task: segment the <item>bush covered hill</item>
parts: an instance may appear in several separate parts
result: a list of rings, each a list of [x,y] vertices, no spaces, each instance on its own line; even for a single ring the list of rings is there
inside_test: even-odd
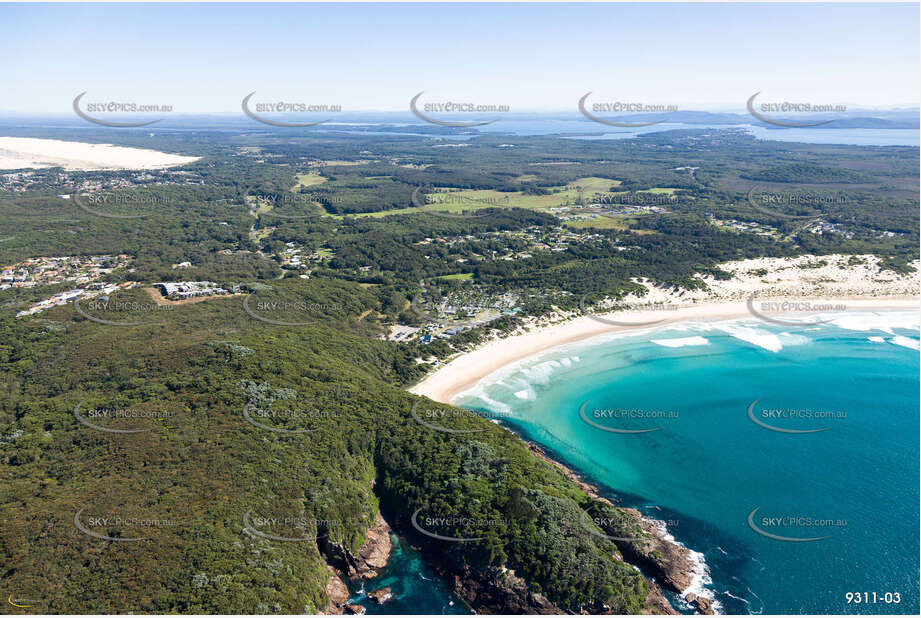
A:
[[[406,349],[368,336],[373,329],[357,319],[372,303],[360,287],[294,279],[275,282],[273,294],[289,302],[304,301],[295,311],[322,305],[307,326],[282,326],[252,317],[264,304],[251,302],[247,313],[239,295],[159,311],[142,326],[118,326],[91,322],[66,305],[44,313],[40,319],[0,321],[0,383],[4,432],[0,437],[0,540],[4,588],[41,602],[48,613],[176,612],[197,613],[310,613],[326,608],[327,561],[319,547],[330,541],[357,551],[380,509],[401,530],[411,531],[410,516],[419,509],[430,515],[501,524],[453,523],[437,531],[447,536],[484,538],[473,543],[428,542],[440,545],[442,570],[472,577],[499,567],[508,567],[557,607],[572,611],[590,607],[631,614],[642,610],[649,585],[636,569],[620,560],[616,546],[579,526],[580,511],[594,502],[554,467],[534,457],[519,439],[492,423],[425,400],[418,404],[429,414],[442,409],[441,425],[477,432],[456,434],[430,430],[414,420],[411,407],[419,400],[399,388],[420,373]],[[254,529],[273,537],[308,541],[282,541],[249,532]],[[136,432],[113,434],[98,427]]]

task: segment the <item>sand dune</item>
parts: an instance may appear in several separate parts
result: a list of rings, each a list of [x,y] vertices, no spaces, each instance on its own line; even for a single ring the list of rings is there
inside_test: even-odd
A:
[[[8,169],[61,167],[67,170],[135,170],[168,168],[196,161],[199,157],[184,156],[145,149],[116,146],[109,144],[95,144],[47,139],[8,137],[0,137],[0,169]]]

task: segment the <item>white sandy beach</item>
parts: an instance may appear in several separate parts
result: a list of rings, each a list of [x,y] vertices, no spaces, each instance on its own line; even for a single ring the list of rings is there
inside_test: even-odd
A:
[[[8,137],[0,137],[0,169],[11,169],[61,167],[67,170],[131,170],[160,169],[178,166],[197,161],[199,157],[184,156],[145,149],[117,146],[109,144],[95,144],[47,139]]]
[[[672,310],[646,310],[622,311],[604,316],[638,326],[622,326],[603,322],[586,315],[560,314],[557,324],[547,319],[529,319],[528,332],[520,332],[505,338],[494,339],[472,351],[459,355],[410,389],[412,393],[445,403],[498,369],[548,349],[608,333],[663,326],[680,321],[716,321],[752,317],[746,300],[755,292],[798,299],[815,298],[845,302],[847,312],[895,310],[920,310],[918,272],[903,276],[879,271],[876,258],[865,255],[866,265],[856,267],[843,256],[804,256],[799,258],[766,258],[729,263],[720,266],[735,276],[729,281],[706,280],[711,291],[683,292],[668,291],[650,287],[648,296],[629,298],[636,303],[665,302],[674,305]],[[828,262],[827,266],[803,269],[801,265],[819,260]]]

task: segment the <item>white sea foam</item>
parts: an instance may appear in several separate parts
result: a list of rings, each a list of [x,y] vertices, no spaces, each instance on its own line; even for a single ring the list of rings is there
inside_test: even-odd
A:
[[[750,605],[749,601],[743,597],[733,595],[728,589],[723,591],[723,593],[732,598],[743,602],[748,605]]]
[[[532,357],[525,358],[505,366],[486,376],[470,387],[451,396],[451,403],[464,399],[475,398],[487,402],[487,391],[497,387],[508,389],[518,400],[534,400],[538,396],[535,387],[545,386],[549,384],[557,372],[567,369],[580,362],[581,358],[577,355],[572,355],[561,358],[552,358],[561,351],[557,349],[540,353]]]
[[[511,416],[513,410],[507,405],[491,398],[484,392],[482,394],[478,395],[479,399],[484,403],[486,408],[491,411],[504,416]]]
[[[556,369],[561,368],[562,364],[559,360],[548,360],[522,369],[521,372],[529,382],[533,384],[544,385],[549,384],[550,380]]]
[[[912,349],[917,350],[921,349],[921,341],[913,339],[899,335],[898,335],[889,340],[892,344]]]
[[[884,343],[885,341],[884,337],[878,336],[871,336],[867,338],[869,342],[870,341],[876,343]]]
[[[812,341],[808,336],[787,333],[785,332],[780,334],[780,340],[784,346],[805,345],[811,343]]]
[[[717,331],[772,352],[779,352],[786,347],[811,344],[813,339],[801,333],[834,327],[856,331],[876,331],[888,334],[890,343],[918,350],[918,340],[898,335],[892,329],[921,330],[918,313],[909,311],[868,312],[841,314],[828,314],[811,317],[824,322],[793,333],[787,331],[771,332],[770,327],[752,318],[740,318],[716,322],[690,320],[663,326],[604,334],[543,351],[505,366],[480,380],[475,386],[452,397],[452,401],[485,394],[485,389],[500,386],[509,390],[517,399],[531,401],[537,397],[535,389],[549,384],[557,373],[568,370],[581,361],[579,353],[624,339],[643,341],[665,347],[677,347],[710,345],[712,341],[705,334]],[[885,341],[875,337],[868,337],[868,341],[879,342]],[[688,333],[683,337],[668,337],[678,333]]]
[[[512,412],[511,407],[490,397],[487,392],[487,384],[480,382],[470,388],[459,393],[452,398],[452,402],[456,400],[465,399],[475,399],[480,401],[489,410],[504,416],[511,416]]]
[[[761,606],[758,610],[752,610],[751,613],[755,615],[759,615],[763,613],[764,607],[764,602],[750,587],[746,587],[748,593],[749,593],[757,600],[758,600]]]
[[[714,613],[720,614],[722,609],[722,605],[715,597],[715,595],[711,589],[707,587],[712,585],[713,581],[710,575],[710,571],[703,554],[689,549],[689,558],[693,565],[691,585],[680,594],[684,598],[688,593],[692,593],[699,597],[708,598],[711,602]]]
[[[772,352],[778,352],[783,349],[783,343],[780,335],[756,328],[738,324],[726,323],[720,323],[714,326],[718,329],[728,334],[733,338],[747,342]]]
[[[723,591],[723,595],[724,594],[729,597],[740,601],[746,604],[749,608],[753,608],[751,602],[747,599],[743,597],[734,595],[728,589]],[[754,615],[760,615],[763,610],[763,604],[762,607],[756,610],[750,609],[748,613]],[[748,591],[751,592],[757,599],[757,596],[748,587]]]
[[[828,322],[842,329],[857,331],[864,331],[877,330],[889,334],[894,334],[892,329],[897,328],[917,330],[921,327],[921,321],[917,312],[889,311],[885,312],[875,313],[870,312],[852,313],[835,317]]]
[[[708,565],[706,563],[704,554],[688,548],[682,543],[676,540],[673,535],[668,532],[665,523],[660,520],[648,519],[662,532],[662,537],[665,541],[689,550],[689,559],[693,566],[692,571],[691,583],[680,595],[682,599],[690,593],[710,600],[715,614],[721,613],[722,606],[711,589],[707,587],[713,584]]]
[[[664,347],[675,348],[691,346],[709,345],[710,342],[705,338],[700,336],[692,336],[690,337],[667,339],[652,339],[651,342]]]

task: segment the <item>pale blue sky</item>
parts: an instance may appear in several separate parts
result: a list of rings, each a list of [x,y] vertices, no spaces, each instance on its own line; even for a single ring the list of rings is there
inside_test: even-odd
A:
[[[513,112],[537,109],[574,110],[579,97],[591,89],[594,100],[619,100],[679,104],[683,109],[708,104],[732,105],[742,112],[746,98],[760,89],[763,99],[874,106],[918,106],[919,62],[919,4],[909,4],[607,4],[376,4],[354,5],[231,4],[91,5],[0,5],[0,111],[69,113],[73,97],[86,89],[92,99],[171,104],[177,113],[238,112],[241,98],[255,89],[260,99],[342,104],[345,110],[406,110],[412,95],[424,89],[427,97],[511,105]]]

